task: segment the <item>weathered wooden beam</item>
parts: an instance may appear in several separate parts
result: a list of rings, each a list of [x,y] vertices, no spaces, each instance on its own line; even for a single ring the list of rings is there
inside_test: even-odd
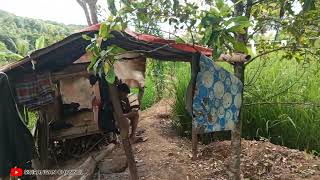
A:
[[[137,180],[139,179],[134,157],[129,139],[129,123],[125,118],[123,115],[122,107],[121,106],[117,89],[115,85],[113,84],[109,84],[109,94],[113,105],[115,118],[119,125],[120,129],[120,134],[124,150],[128,161],[128,165],[130,173],[130,180]]]
[[[76,76],[81,76],[88,75],[87,66],[88,68],[89,63],[76,63],[78,64],[73,64],[69,66],[68,66],[61,70],[56,72],[54,72],[51,74],[52,80],[59,80],[59,79],[71,77]]]
[[[200,53],[197,53],[193,55],[193,58],[191,62],[191,79],[188,86],[186,97],[186,103],[187,107],[186,107],[189,114],[190,114],[192,118],[192,122],[193,124],[194,119],[193,112],[192,103],[193,105],[193,99],[196,83],[196,81],[197,75],[200,69],[199,65]],[[198,128],[196,128],[192,125],[192,160],[196,160],[197,159],[198,149],[197,144],[198,146],[198,135],[197,137],[198,132]]]
[[[90,74],[86,71],[81,71],[83,72],[66,73],[53,73],[52,76],[51,75],[53,81],[56,81],[62,79],[76,77],[83,76],[87,76]]]
[[[102,133],[102,131],[98,129],[97,124],[93,123],[85,126],[79,126],[71,127],[67,129],[64,129],[52,131],[51,135],[51,139],[56,140],[66,139],[70,139],[79,137],[86,136],[99,133]]]

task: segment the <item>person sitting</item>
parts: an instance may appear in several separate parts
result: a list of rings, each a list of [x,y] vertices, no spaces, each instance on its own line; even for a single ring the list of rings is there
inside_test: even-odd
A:
[[[127,84],[123,83],[122,83],[117,86],[117,87],[119,94],[119,98],[121,102],[123,113],[124,117],[129,121],[130,121],[131,130],[130,139],[131,143],[133,143],[137,142],[140,138],[136,137],[136,132],[138,124],[139,116],[139,109],[140,109],[139,105],[134,106],[130,106],[130,101],[129,103],[128,95],[130,94],[130,90]]]

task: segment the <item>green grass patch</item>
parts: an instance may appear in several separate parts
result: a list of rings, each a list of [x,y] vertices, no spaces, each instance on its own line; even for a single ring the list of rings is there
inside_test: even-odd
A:
[[[242,134],[244,138],[251,139],[263,137],[268,139],[273,143],[308,151],[320,152],[320,98],[319,94],[320,90],[320,77],[319,68],[320,63],[316,62],[303,63],[299,63],[289,60],[280,60],[280,56],[272,56],[271,58],[265,59],[258,59],[247,66],[246,73],[244,108],[244,116]],[[173,107],[173,120],[172,124],[180,135],[190,137],[191,133],[191,119],[185,109],[184,99],[185,93],[190,77],[190,66],[186,64],[180,64],[176,71],[175,97],[176,101]],[[232,71],[232,66],[220,63],[222,66]]]

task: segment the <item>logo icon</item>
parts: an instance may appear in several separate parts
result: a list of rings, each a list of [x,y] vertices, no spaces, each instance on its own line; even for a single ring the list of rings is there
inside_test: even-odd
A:
[[[18,177],[22,176],[23,173],[22,168],[11,168],[10,175],[14,177]]]

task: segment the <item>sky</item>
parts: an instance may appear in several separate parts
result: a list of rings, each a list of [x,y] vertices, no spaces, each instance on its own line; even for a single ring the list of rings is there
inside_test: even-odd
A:
[[[75,0],[0,0],[0,9],[14,14],[18,16],[22,16],[31,18],[47,20],[55,21],[61,23],[67,24],[71,24],[86,25],[87,23],[84,13],[82,9]]]
[[[20,16],[38,19],[49,20],[57,22],[66,24],[70,24],[87,25],[87,22],[84,13],[82,9],[75,0],[0,0],[0,9],[1,9],[14,14]],[[98,4],[104,9],[106,9],[107,0],[98,0]],[[293,5],[296,12],[300,12],[302,6],[296,3]]]

